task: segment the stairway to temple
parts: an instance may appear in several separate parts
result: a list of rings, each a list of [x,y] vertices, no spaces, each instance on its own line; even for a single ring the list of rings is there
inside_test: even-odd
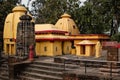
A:
[[[8,72],[8,64],[7,60],[3,59],[1,60],[0,61],[0,80],[9,80],[8,75],[9,77]]]
[[[26,67],[22,67],[19,69],[20,68],[16,69],[21,72],[18,74],[17,73],[17,77],[15,76],[16,79],[13,80],[63,80],[63,72],[69,70],[73,70],[74,68],[74,70],[79,68],[79,66],[71,64],[66,64],[64,68],[64,64],[62,63],[56,63],[54,62],[54,58],[38,58],[33,61],[33,62],[26,65],[22,64],[23,65]],[[7,60],[1,60],[0,63],[1,61],[0,68],[0,80],[9,80],[9,76],[8,69],[9,71],[8,64]]]
[[[52,59],[41,60],[38,59],[33,62],[33,63],[28,65],[28,67],[27,67],[23,70],[19,76],[20,80],[63,80],[63,72],[66,70],[72,70],[76,68],[77,70],[78,66],[67,64],[65,69],[64,67],[64,64],[62,63],[54,63]]]
[[[18,68],[15,67],[14,70],[16,71],[17,69],[17,72],[14,72],[18,75],[13,76],[16,78],[14,79],[10,79],[13,80],[63,80],[63,76],[65,78],[65,77],[64,73],[66,72],[66,78],[67,78],[69,77],[68,73],[67,72],[71,72],[70,76],[72,74],[73,76],[73,73],[78,76],[79,73],[80,77],[82,75],[84,75],[85,71],[85,67],[78,64],[77,66],[76,63],[72,62],[74,63],[70,64],[68,63],[64,65],[64,61],[63,63],[55,63],[54,60],[56,58],[44,57],[38,57],[40,58],[35,58],[35,60],[31,63],[25,63],[25,61],[23,65],[23,63],[19,65],[17,63]],[[106,76],[110,77],[110,66],[109,69],[107,65],[104,65],[104,67],[98,68],[94,67],[96,68],[90,68],[92,67],[88,68],[87,66],[87,74],[94,75],[100,73],[99,74],[104,77],[103,75],[108,75]],[[9,68],[8,69],[8,64],[7,60],[1,60],[0,63],[1,63],[0,66],[0,80],[9,80],[8,76],[9,76],[8,72]],[[115,77],[117,78],[118,76],[118,79],[112,79],[114,80],[118,80],[120,79],[119,76],[120,69],[119,67],[115,67],[117,68],[112,69],[112,77],[116,76]],[[110,79],[106,79],[104,80],[108,80]],[[85,79],[80,78],[83,80]],[[98,76],[100,75],[96,75]],[[96,76],[92,76],[94,77]],[[90,80],[92,80],[91,78]],[[67,80],[69,79],[66,79]],[[68,77],[67,76],[68,75]]]

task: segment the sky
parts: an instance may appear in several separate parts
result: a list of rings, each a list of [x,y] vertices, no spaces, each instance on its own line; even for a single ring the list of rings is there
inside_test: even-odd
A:
[[[26,7],[29,0],[22,0],[22,5],[23,3]],[[79,0],[82,2],[87,1],[85,0]],[[30,5],[32,1],[33,1],[35,0],[30,0]]]
[[[22,0],[22,5],[23,3],[26,7],[29,0],[24,0]],[[32,0],[30,0],[30,1],[34,1]]]

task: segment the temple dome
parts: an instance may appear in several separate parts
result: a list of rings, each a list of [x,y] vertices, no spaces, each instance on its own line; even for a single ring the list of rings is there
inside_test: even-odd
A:
[[[15,7],[11,10],[14,12],[20,11],[27,12],[27,9],[23,6],[19,5]]]
[[[75,23],[73,19],[71,19],[71,16],[69,14],[65,13],[61,16],[61,20],[60,18],[55,25],[55,27],[56,27],[61,30],[66,31],[71,35],[78,35],[80,33],[78,28]]]
[[[64,14],[60,16],[63,18],[70,18],[71,16],[69,14],[65,13]]]

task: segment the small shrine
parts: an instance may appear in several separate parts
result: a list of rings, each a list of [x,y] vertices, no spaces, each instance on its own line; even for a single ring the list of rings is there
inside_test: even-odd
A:
[[[84,40],[76,44],[77,46],[76,45],[77,50],[76,55],[81,56],[95,56],[95,52],[94,48],[95,50],[94,46],[95,48],[95,43],[92,42],[88,40]]]

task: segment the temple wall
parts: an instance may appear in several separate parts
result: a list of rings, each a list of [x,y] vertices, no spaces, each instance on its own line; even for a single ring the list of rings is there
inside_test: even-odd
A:
[[[43,41],[39,42],[36,42],[36,55],[39,56],[51,56],[62,55],[62,48],[61,43],[62,45],[61,41]]]
[[[54,42],[53,48],[53,52],[54,56],[58,55],[62,55],[62,42],[60,41],[54,41],[53,44]]]
[[[15,42],[14,41],[10,41],[9,37],[8,39],[4,39],[4,51],[5,55],[15,55]]]
[[[40,41],[42,42],[37,42],[36,45],[36,55],[39,56],[53,56],[53,52],[52,54],[53,50],[53,43],[52,43],[49,41]]]
[[[71,54],[71,49],[72,43],[69,41],[65,41],[62,47],[63,47],[63,53],[66,54]]]

